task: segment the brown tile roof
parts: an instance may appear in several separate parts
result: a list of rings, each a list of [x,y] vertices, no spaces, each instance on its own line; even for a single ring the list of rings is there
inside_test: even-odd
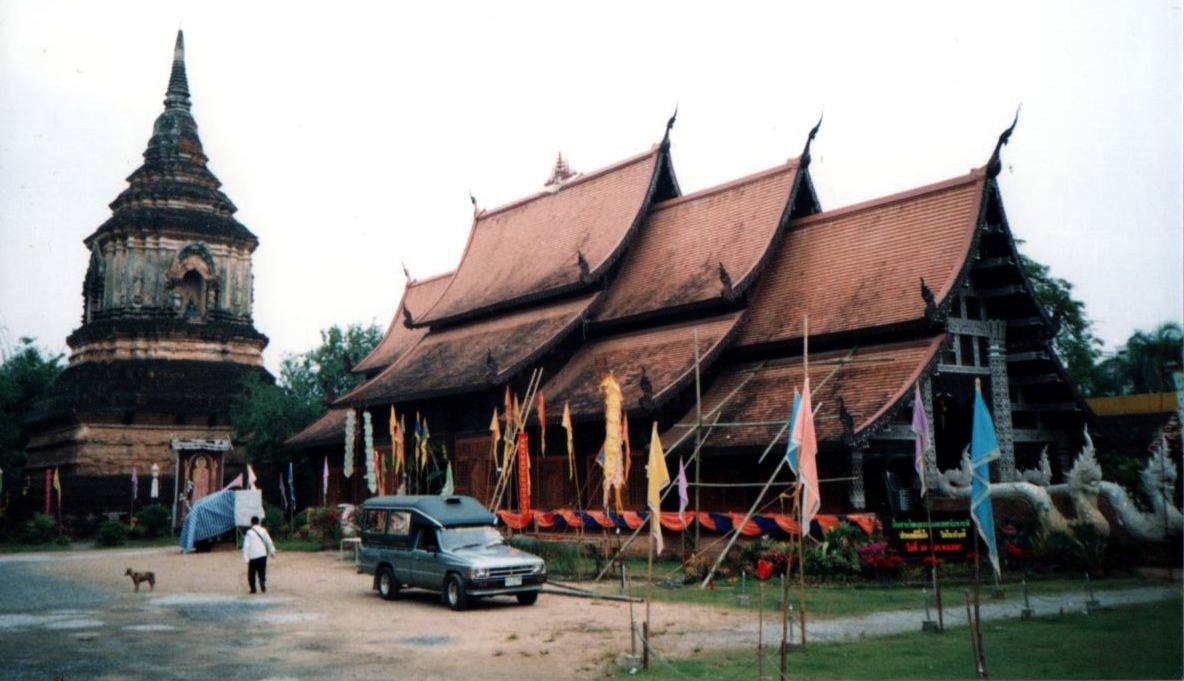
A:
[[[344,396],[335,404],[355,406],[390,403],[463,392],[489,387],[504,381],[538,358],[583,321],[589,308],[601,294],[593,293],[559,303],[503,315],[427,334],[418,344],[377,376]],[[487,357],[492,354],[495,371],[491,372]]]
[[[640,410],[639,401],[644,394],[640,384],[643,367],[652,387],[653,399],[658,406],[678,391],[680,386],[693,379],[694,359],[694,332],[698,330],[701,366],[708,366],[723,348],[742,317],[743,312],[735,312],[723,316],[616,336],[585,344],[553,379],[545,383],[542,389],[557,421],[561,415],[563,402],[570,401],[573,417],[602,414],[604,406],[599,384],[603,374],[611,369],[621,387],[624,407],[632,413]]]
[[[813,405],[817,411],[815,426],[819,442],[841,440],[842,425],[838,418],[840,395],[853,418],[856,435],[874,425],[910,392],[914,383],[938,353],[946,336],[942,335],[905,343],[839,350],[809,357]],[[794,388],[803,386],[803,369],[800,358],[734,367],[719,375],[702,399],[703,420],[709,424],[717,418],[720,423],[787,422],[790,413]],[[781,425],[760,425],[715,429],[705,441],[709,447],[766,447]],[[662,435],[663,445],[668,447],[692,429],[675,426]],[[695,422],[694,408],[679,422],[685,426]],[[783,433],[778,439],[783,453],[785,439]]]
[[[427,310],[439,297],[451,279],[452,272],[421,280],[416,280],[408,283],[390,324],[383,338],[371,353],[353,368],[353,373],[362,373],[382,369],[391,364],[416,344],[427,332],[426,328],[408,328],[404,322],[404,310],[408,310],[412,315]]]
[[[761,264],[769,254],[783,220],[787,219],[798,174],[797,159],[784,165],[716,187],[654,205],[638,236],[630,243],[629,252],[596,315],[598,321],[616,319],[723,298],[743,292],[755,277]],[[726,295],[720,271],[721,262],[730,280],[732,292]]]
[[[750,306],[752,311],[735,345],[750,346],[802,338],[802,320],[808,316],[811,337],[922,319],[925,307],[920,291],[920,277],[924,279],[940,303],[953,291],[967,258],[979,218],[985,177],[981,170],[956,179],[877,200],[794,220],[757,286]]]
[[[290,447],[311,447],[341,442],[344,447],[344,431],[347,409],[331,409],[318,419],[298,433],[285,441],[284,445]]]
[[[416,323],[430,324],[462,318],[518,302],[539,300],[580,287],[600,277],[620,255],[634,227],[641,219],[663,165],[664,146],[657,146],[650,151],[607,168],[576,178],[554,189],[476,216],[465,252],[449,286],[432,309],[417,313]],[[588,274],[581,279],[580,255],[587,262]]]

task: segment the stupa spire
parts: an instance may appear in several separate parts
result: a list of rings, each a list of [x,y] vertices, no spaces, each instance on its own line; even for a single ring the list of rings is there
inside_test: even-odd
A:
[[[185,56],[183,32],[179,29],[177,33],[171,70],[166,96],[164,103],[167,108],[182,108],[189,111],[191,103],[185,64]]]

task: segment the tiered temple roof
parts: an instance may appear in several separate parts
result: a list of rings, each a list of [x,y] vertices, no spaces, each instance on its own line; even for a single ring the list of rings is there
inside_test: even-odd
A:
[[[769,447],[790,412],[794,386],[803,384],[805,337],[809,337],[809,367],[819,440],[827,451],[859,452],[873,439],[885,460],[903,455],[907,427],[899,423],[918,383],[933,380],[932,392],[963,394],[971,377],[1007,380],[1009,370],[1023,394],[1009,407],[1006,386],[993,391],[994,408],[1016,411],[1019,436],[1030,442],[1056,437],[1039,425],[1053,423],[1066,432],[1080,401],[1065,384],[1064,373],[1048,346],[1050,324],[1021,268],[994,179],[998,168],[998,147],[990,163],[961,177],[822,213],[809,174],[809,141],[799,159],[730,182],[679,197],[664,142],[653,150],[600,171],[551,184],[549,190],[492,212],[478,212],[463,259],[436,303],[423,315],[412,309],[413,327],[428,332],[377,376],[337,402],[340,409],[394,405],[401,411],[472,412],[478,416],[444,421],[471,448],[506,386],[521,392],[530,369],[546,368],[540,392],[546,395],[548,423],[558,423],[565,403],[590,440],[604,433],[594,426],[604,413],[600,380],[611,371],[622,390],[623,407],[635,423],[659,422],[667,448],[685,437],[696,418],[695,373],[702,378],[703,421],[724,424],[707,433],[704,446],[717,454],[739,454]],[[1023,420],[1024,409],[1041,412],[1043,420]],[[586,441],[576,451],[594,453],[600,444]]]
[[[422,327],[414,328],[407,326],[406,319],[414,317],[416,312],[428,309],[439,297],[451,279],[452,272],[420,280],[413,280],[408,282],[390,323],[381,341],[370,354],[353,367],[352,371],[357,374],[371,374],[381,370],[392,364],[413,348],[427,333],[427,329]]]

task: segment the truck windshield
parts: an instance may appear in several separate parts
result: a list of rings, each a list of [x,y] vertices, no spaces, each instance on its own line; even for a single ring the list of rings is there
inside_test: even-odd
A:
[[[503,539],[499,532],[491,526],[483,526],[479,527],[449,528],[441,531],[439,536],[443,550],[454,550],[482,548],[503,543]]]

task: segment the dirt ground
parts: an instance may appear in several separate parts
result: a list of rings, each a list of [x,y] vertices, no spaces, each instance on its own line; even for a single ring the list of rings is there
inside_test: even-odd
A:
[[[119,636],[156,640],[177,650],[173,671],[183,678],[237,678],[232,670],[255,666],[256,672],[245,678],[458,679],[594,679],[619,674],[621,657],[630,652],[630,605],[624,602],[570,597],[544,593],[534,606],[519,606],[513,598],[481,599],[470,610],[454,613],[428,592],[406,591],[398,601],[386,602],[371,590],[371,577],[357,573],[351,560],[340,560],[337,553],[282,553],[269,563],[269,589],[266,595],[248,596],[242,554],[229,550],[184,555],[172,548],[141,551],[93,551],[50,554],[35,567],[64,584],[87,583],[110,596],[102,606],[75,610],[49,610],[59,618],[46,626],[70,638],[70,645],[99,647],[117,629]],[[744,613],[729,613],[656,603],[650,614],[656,644],[668,653],[690,651],[704,635],[729,626],[729,619],[748,620]],[[135,593],[125,569],[154,570],[157,580],[155,591]],[[633,616],[642,622],[645,605],[633,604]],[[601,585],[606,594],[618,591],[614,584]],[[115,673],[104,679],[141,678]],[[196,662],[213,657],[220,659],[218,665]],[[119,667],[117,651],[110,664]],[[187,659],[197,665],[186,671]]]

